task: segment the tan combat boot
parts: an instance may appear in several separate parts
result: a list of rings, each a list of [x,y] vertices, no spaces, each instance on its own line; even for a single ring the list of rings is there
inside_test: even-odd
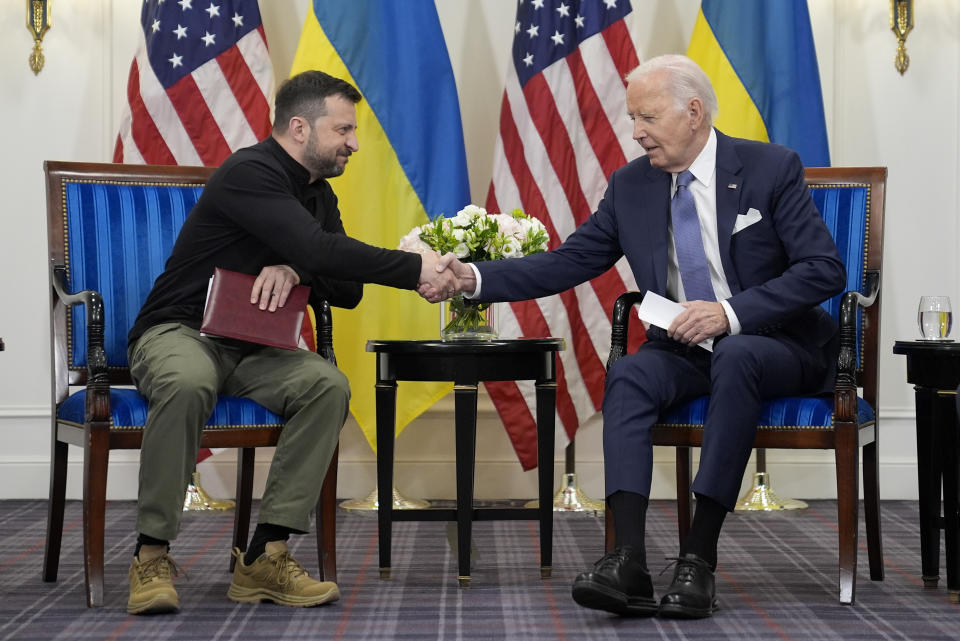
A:
[[[171,578],[178,575],[179,571],[174,561],[166,552],[165,547],[155,546],[141,546],[139,558],[135,555],[129,571],[129,597],[126,611],[131,614],[157,614],[179,611],[179,600]]]
[[[339,590],[335,583],[318,581],[310,577],[302,566],[289,554],[285,541],[274,541],[266,544],[265,552],[248,566],[244,561],[244,555],[237,547],[232,551],[236,560],[233,579],[228,591],[228,597],[235,602],[257,603],[266,600],[282,605],[297,607],[308,607],[339,600]]]

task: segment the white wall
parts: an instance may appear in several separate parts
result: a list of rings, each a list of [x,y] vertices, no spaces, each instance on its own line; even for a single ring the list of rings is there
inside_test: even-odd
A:
[[[888,24],[888,3],[880,0],[809,0],[822,80],[832,159],[834,165],[884,165],[889,167],[884,280],[880,417],[883,498],[916,498],[913,392],[905,383],[905,364],[889,351],[896,339],[916,336],[915,311],[919,294],[949,294],[959,306],[957,212],[960,206],[957,183],[960,148],[958,109],[960,85],[960,2],[916,0],[916,27],[907,42],[912,65],[902,78],[893,68],[895,41]],[[25,26],[24,3],[4,1],[0,14],[0,121],[7,125],[6,144],[0,154],[0,183],[4,196],[0,209],[0,335],[8,345],[0,358],[0,498],[46,496],[49,450],[49,375],[45,212],[42,165],[44,159],[108,161],[111,157],[135,39],[140,3],[129,0],[55,1],[53,27],[44,41],[46,67],[36,78],[26,65],[32,42]],[[460,94],[473,202],[483,202],[490,178],[492,150],[514,19],[513,0],[436,0]],[[452,399],[444,400],[398,439],[396,485],[408,495],[449,498],[453,493]],[[478,441],[477,496],[526,497],[535,495],[535,476],[520,471],[492,405],[483,399]],[[635,0],[630,25],[641,58],[685,50],[699,3],[695,0]],[[770,452],[767,462],[779,494],[807,498],[834,496],[832,454],[824,452]],[[277,78],[287,75],[309,0],[272,0],[260,3]],[[351,419],[342,439],[340,494],[347,498],[366,494],[374,485],[373,455]],[[592,497],[602,495],[602,459],[598,419],[583,428],[578,439],[578,468],[583,486]],[[109,493],[112,498],[134,497],[137,455],[122,451],[112,457]],[[225,454],[202,466],[206,488],[224,496],[233,493],[233,457]],[[654,497],[674,496],[671,450],[657,451]],[[71,448],[70,496],[80,496],[79,451]],[[562,444],[558,444],[558,475],[562,465]]]

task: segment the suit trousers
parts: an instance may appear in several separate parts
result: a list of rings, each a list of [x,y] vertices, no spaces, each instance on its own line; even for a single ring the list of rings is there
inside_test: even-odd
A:
[[[199,331],[178,323],[165,323],[148,329],[129,350],[130,371],[138,389],[150,402],[140,457],[137,531],[155,538],[173,540],[178,533],[186,487],[195,468],[202,429],[211,414],[219,394],[250,398],[286,420],[273,456],[259,513],[259,522],[283,526],[306,533],[310,528],[310,513],[318,501],[322,483],[348,412],[350,392],[346,376],[314,351],[288,350],[202,336]]]
[[[699,469],[692,485],[692,491],[711,497],[731,511],[735,506],[745,468],[752,449],[763,401],[777,397],[812,393],[820,388],[827,373],[822,355],[813,355],[789,338],[751,335],[734,335],[715,342],[713,354],[702,348],[686,346],[669,339],[646,341],[639,350],[616,361],[607,374],[603,407],[606,496],[622,489],[649,497],[653,459],[650,429],[671,406],[710,394],[710,404],[705,422]]]

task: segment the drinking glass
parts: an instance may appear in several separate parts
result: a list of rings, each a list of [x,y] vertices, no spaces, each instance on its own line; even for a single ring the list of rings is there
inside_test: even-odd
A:
[[[921,334],[922,340],[944,340],[949,336],[952,324],[952,314],[949,296],[921,296],[918,311],[918,323]]]

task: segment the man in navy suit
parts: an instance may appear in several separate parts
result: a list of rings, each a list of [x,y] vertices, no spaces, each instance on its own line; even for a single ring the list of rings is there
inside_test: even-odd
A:
[[[819,304],[843,290],[846,275],[836,247],[809,194],[798,155],[782,146],[727,137],[711,127],[718,103],[708,77],[689,57],[671,55],[651,59],[629,74],[626,101],[636,140],[647,154],[614,172],[598,210],[554,251],[522,258],[464,265],[449,254],[442,262],[456,272],[459,291],[483,301],[516,301],[561,292],[604,272],[625,255],[640,288],[678,301],[684,309],[665,330],[651,326],[640,350],[617,361],[607,374],[603,406],[606,497],[614,519],[615,549],[574,580],[573,597],[582,606],[623,614],[694,618],[710,616],[717,607],[714,578],[718,538],[726,513],[734,507],[751,450],[762,402],[773,397],[814,393],[830,389],[838,348],[837,325]],[[672,584],[659,602],[655,596],[645,557],[645,518],[651,482],[652,452],[649,429],[667,407],[710,393],[711,401],[705,425],[699,470],[692,486],[697,499],[693,524],[677,558]],[[697,345],[712,337],[712,352]],[[422,287],[424,295],[449,295]]]

